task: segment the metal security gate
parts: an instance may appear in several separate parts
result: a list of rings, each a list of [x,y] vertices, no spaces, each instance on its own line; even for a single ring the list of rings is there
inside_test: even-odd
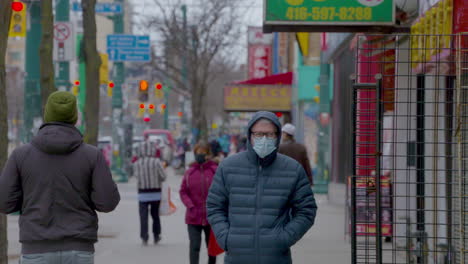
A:
[[[353,77],[354,85],[354,132],[354,174],[349,178],[350,198],[350,224],[352,247],[352,263],[412,263],[423,264],[468,263],[466,234],[468,207],[467,199],[468,135],[468,35],[362,35],[357,38],[356,73]]]

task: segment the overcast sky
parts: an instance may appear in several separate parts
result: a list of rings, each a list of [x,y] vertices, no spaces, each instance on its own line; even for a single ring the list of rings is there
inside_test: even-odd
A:
[[[158,12],[158,8],[154,5],[154,0],[129,0],[133,5],[133,11],[135,15],[133,19],[136,24],[134,28],[134,34],[149,34],[151,38],[153,44],[156,45],[160,43],[157,34],[153,34],[145,28],[138,27],[138,21],[139,17],[154,16]],[[244,22],[241,26],[243,31],[246,32],[248,26],[261,26],[262,24],[263,0],[243,0],[247,3],[240,7],[246,10],[242,12],[244,15]],[[246,43],[247,41],[246,39],[247,33],[244,33],[244,39],[239,39],[239,51],[245,54],[237,57],[241,58],[240,59],[239,64],[243,64],[246,63],[247,51]],[[188,7],[188,11],[190,16],[190,9],[195,8],[200,8],[199,4],[200,0],[182,0]]]

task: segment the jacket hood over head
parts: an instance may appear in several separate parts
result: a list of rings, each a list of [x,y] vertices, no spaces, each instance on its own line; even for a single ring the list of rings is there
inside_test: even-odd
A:
[[[50,154],[62,155],[70,153],[74,151],[83,144],[83,138],[81,134],[77,128],[73,125],[65,123],[57,122],[52,122],[50,123],[46,123],[41,126],[37,135],[33,139],[31,143],[36,147],[43,152]]]
[[[274,113],[266,111],[260,111],[255,113],[251,120],[250,120],[248,124],[247,137],[247,150],[249,154],[249,159],[259,161],[260,165],[266,166],[272,163],[275,159],[277,154],[281,139],[282,132],[281,131],[281,124],[278,118]],[[276,149],[271,153],[263,159],[259,158],[254,149],[253,148],[253,142],[251,142],[251,132],[253,126],[261,119],[265,119],[271,121],[276,128],[277,139],[276,144]]]

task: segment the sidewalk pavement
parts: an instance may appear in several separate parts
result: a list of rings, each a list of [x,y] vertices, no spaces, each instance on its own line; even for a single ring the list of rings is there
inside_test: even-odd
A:
[[[178,195],[181,175],[175,175],[172,170],[168,169],[168,182],[172,190],[172,197],[178,209],[174,215],[162,217],[162,241],[157,245],[142,246],[139,236],[139,224],[138,205],[135,180],[131,179],[129,183],[118,184],[122,199],[118,207],[114,212],[107,214],[99,214],[99,241],[96,245],[95,263],[127,264],[132,263],[168,263],[183,264],[188,263],[188,239],[187,230],[184,220],[185,209]],[[315,225],[292,249],[293,262],[299,264],[312,264],[316,263],[327,264],[351,263],[350,244],[345,240],[344,229],[344,207],[328,204],[326,195],[315,195],[319,207]],[[10,263],[16,263],[20,253],[20,245],[18,241],[18,216],[10,215],[8,219],[8,230]],[[203,245],[200,263],[207,263],[206,249]],[[223,263],[223,256],[218,257],[218,263]]]

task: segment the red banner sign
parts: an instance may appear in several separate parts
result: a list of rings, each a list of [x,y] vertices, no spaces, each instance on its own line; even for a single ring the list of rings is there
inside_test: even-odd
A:
[[[271,49],[271,45],[258,44],[256,45],[249,45],[249,53],[248,74],[248,78],[251,79],[263,78],[267,76],[271,75],[271,68],[272,60]]]

